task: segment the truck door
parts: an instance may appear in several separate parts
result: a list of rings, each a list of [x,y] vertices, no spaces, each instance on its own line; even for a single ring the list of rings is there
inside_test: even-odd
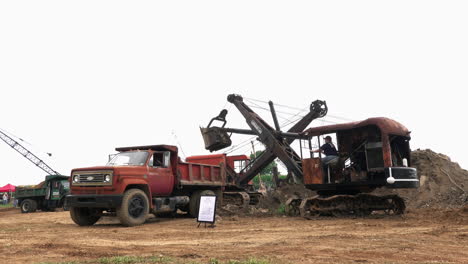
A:
[[[170,161],[171,155],[170,151],[155,151],[149,161],[148,166],[148,178],[151,191],[153,195],[159,195],[164,196],[169,195],[172,193],[174,185],[174,176],[171,169],[171,163]]]

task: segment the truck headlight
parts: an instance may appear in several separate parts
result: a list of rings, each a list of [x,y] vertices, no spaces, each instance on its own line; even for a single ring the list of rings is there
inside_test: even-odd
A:
[[[106,174],[104,180],[106,182],[110,182],[111,180],[111,178],[109,174]]]
[[[75,175],[73,178],[73,182],[78,183],[80,181],[79,176],[80,175]]]

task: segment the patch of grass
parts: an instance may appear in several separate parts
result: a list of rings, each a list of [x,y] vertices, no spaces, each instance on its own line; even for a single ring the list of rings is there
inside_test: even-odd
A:
[[[211,260],[207,263],[209,264],[270,264],[270,262],[266,260],[261,260],[253,258],[246,260],[231,260],[224,262],[220,261],[216,259],[209,259]]]
[[[73,262],[42,262],[37,264],[92,264],[96,263],[103,264],[272,264],[267,260],[261,260],[253,258],[245,260],[234,260],[222,261],[215,259],[211,259],[207,262],[197,262],[186,260],[179,259],[175,259],[168,257],[159,257],[153,256],[149,257],[135,256],[116,256],[114,257],[108,257],[100,258],[96,260]]]
[[[58,263],[52,262],[41,262],[36,264],[81,264],[78,262],[62,262]]]
[[[3,204],[0,204],[0,208],[13,208],[13,204],[5,204],[7,205]]]
[[[277,210],[276,213],[280,215],[286,215],[286,208],[285,204],[280,204],[280,205]]]
[[[253,258],[251,259],[241,261],[233,260],[226,262],[228,264],[269,264],[271,263],[267,260],[261,260]]]
[[[269,174],[261,174],[263,175],[256,176],[253,180],[253,184],[255,188],[259,188],[260,184],[259,176],[260,177],[261,177],[263,184],[264,182],[265,187],[270,188],[274,187],[273,176]],[[288,177],[285,175],[279,175],[279,179],[285,180]]]
[[[98,263],[103,264],[124,264],[155,263],[174,263],[172,259],[167,257],[154,257],[156,256],[149,257],[127,256],[117,256],[115,257],[110,257],[102,258],[98,259]]]

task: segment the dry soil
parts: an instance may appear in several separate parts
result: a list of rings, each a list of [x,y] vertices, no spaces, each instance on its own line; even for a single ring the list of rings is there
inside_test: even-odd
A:
[[[79,261],[94,261],[103,257],[128,255],[135,256],[157,256],[162,255],[186,262],[194,261],[206,264],[211,257],[222,261],[255,258],[268,260],[272,263],[468,263],[468,207],[453,209],[420,209],[410,210],[405,216],[393,216],[362,218],[323,218],[308,220],[298,217],[222,217],[215,228],[198,228],[194,219],[185,218],[169,219],[149,219],[147,223],[141,226],[126,228],[118,225],[115,219],[109,218],[101,220],[95,225],[90,227],[79,227],[72,222],[68,212],[41,212],[26,214],[21,214],[18,209],[0,210],[0,253],[3,263],[25,263]]]

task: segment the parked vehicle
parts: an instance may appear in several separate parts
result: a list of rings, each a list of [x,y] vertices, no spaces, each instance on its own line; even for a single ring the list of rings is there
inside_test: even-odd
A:
[[[223,191],[230,185],[229,180],[233,183],[236,179],[227,179],[226,163],[211,163],[205,160],[205,164],[183,162],[178,156],[178,148],[170,145],[153,145],[147,146],[117,148],[118,154],[111,159],[106,166],[73,169],[71,173],[71,194],[67,196],[67,203],[70,208],[70,214],[73,221],[80,226],[94,225],[102,216],[117,216],[122,224],[126,226],[133,226],[143,224],[147,217],[148,213],[158,214],[172,214],[179,210],[186,212],[191,216],[195,217],[199,207],[199,200],[201,195],[217,195],[221,200]],[[249,159],[245,156],[238,156],[234,158],[240,160]],[[235,163],[234,159],[229,159],[231,165]]]
[[[66,196],[69,192],[69,177],[61,175],[47,175],[45,181],[35,186],[25,186],[23,187],[19,186],[16,188],[15,197],[18,201],[22,213],[29,213],[37,211],[35,210],[48,211],[55,211],[55,209],[63,207]]]

